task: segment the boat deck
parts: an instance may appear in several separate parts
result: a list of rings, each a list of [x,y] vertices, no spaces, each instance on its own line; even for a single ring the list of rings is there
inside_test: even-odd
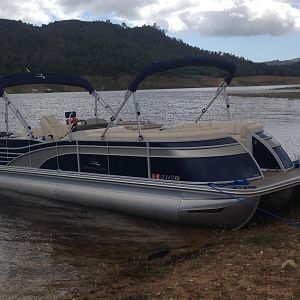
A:
[[[245,187],[246,186],[240,187],[232,187],[232,189],[237,189],[236,194],[265,194],[282,190],[288,188],[293,187],[300,186],[300,168],[295,168],[286,172],[266,171],[264,173],[264,178],[253,181],[251,181],[249,186]]]
[[[300,168],[294,168],[294,169],[284,172],[268,171],[264,172],[264,178],[257,181],[256,180],[256,185],[258,188],[262,186],[275,184],[282,181],[289,181],[298,182],[299,185],[300,183]]]

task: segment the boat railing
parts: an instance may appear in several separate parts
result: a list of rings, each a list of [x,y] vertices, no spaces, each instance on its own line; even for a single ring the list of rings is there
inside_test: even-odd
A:
[[[15,106],[11,100],[8,97],[5,91],[3,91],[2,98],[4,100],[5,104],[5,119],[6,131],[7,137],[9,134],[9,126],[8,111],[9,107],[14,114],[19,120],[23,126],[26,131],[28,136],[32,139],[33,139],[33,134],[31,126],[28,124],[26,120],[21,113]]]
[[[101,136],[103,140],[107,132],[112,125],[121,120],[120,113],[131,96],[133,100],[138,131],[138,139],[143,140],[140,117],[141,113],[139,101],[135,96],[138,85],[146,78],[155,73],[162,72],[171,69],[189,66],[209,66],[219,68],[229,72],[219,86],[213,98],[206,107],[202,109],[200,116],[195,120],[196,124],[200,120],[218,96],[222,93],[225,98],[228,118],[230,118],[229,107],[229,100],[226,91],[226,87],[231,81],[235,73],[236,67],[233,63],[218,59],[210,58],[196,57],[190,58],[176,59],[153,64],[147,67],[135,77],[128,87],[121,105],[115,110],[102,98],[88,81],[80,77],[56,73],[40,73],[36,74],[30,73],[24,73],[5,76],[0,78],[0,97],[2,97],[5,103],[5,120],[7,137],[9,132],[9,122],[8,113],[10,109],[23,126],[27,133],[27,136],[34,140],[32,128],[18,109],[14,105],[12,101],[8,97],[4,89],[8,87],[27,84],[57,84],[82,87],[89,92],[94,99],[94,117],[98,120],[98,105],[101,105],[111,117],[107,126]]]
[[[98,117],[98,105],[100,105],[105,109],[109,116],[116,115],[115,111],[99,94],[90,83],[86,79],[76,76],[69,75],[57,73],[21,73],[12,75],[4,76],[0,78],[0,95],[3,99],[5,104],[5,121],[6,131],[7,137],[9,132],[9,108],[20,122],[26,131],[29,138],[34,139],[34,137],[31,126],[28,123],[25,118],[22,114],[15,106],[12,101],[5,92],[5,88],[10,87],[21,85],[32,84],[55,84],[73,86],[77,86],[82,88],[89,92],[89,93],[94,99],[94,115],[97,121]],[[120,120],[118,117],[115,119]]]
[[[140,83],[146,78],[153,74],[177,68],[189,66],[207,66],[219,68],[224,70],[228,72],[227,76],[222,81],[218,87],[212,100],[201,111],[200,115],[195,121],[197,124],[200,120],[220,94],[222,94],[225,100],[226,105],[227,117],[230,121],[230,107],[229,98],[227,93],[226,88],[231,82],[236,70],[236,66],[231,62],[224,60],[212,58],[195,57],[193,58],[187,58],[175,59],[161,62],[154,64],[148,66],[137,75],[132,81],[129,85],[124,97],[124,100],[114,114],[112,115],[108,124],[101,136],[102,141],[104,139],[109,129],[119,117],[120,113],[131,96],[133,100],[135,110],[136,118],[138,129],[138,140],[143,140],[140,117],[141,114],[139,101],[135,98],[135,93]]]

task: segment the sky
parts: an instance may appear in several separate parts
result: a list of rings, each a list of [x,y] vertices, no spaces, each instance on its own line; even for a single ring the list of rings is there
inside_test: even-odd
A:
[[[169,36],[179,38],[189,44],[206,50],[226,52],[258,62],[262,61],[291,59],[300,57],[300,0],[9,0],[0,4],[0,18],[19,20],[36,25],[40,25],[59,20],[76,19],[87,21],[102,20],[109,20],[113,23],[125,23],[129,26],[153,25],[155,23],[165,30]]]

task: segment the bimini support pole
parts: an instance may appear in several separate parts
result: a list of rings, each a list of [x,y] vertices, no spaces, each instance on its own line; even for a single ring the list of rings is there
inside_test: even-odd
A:
[[[8,104],[5,100],[5,119],[6,133],[7,138],[9,135],[9,111]]]
[[[231,120],[230,110],[230,106],[229,97],[227,93],[226,86],[228,85],[225,85],[223,91],[223,96],[225,100],[227,115],[228,122],[230,120]]]
[[[128,100],[132,94],[132,92],[128,90],[127,90],[123,101],[117,110],[110,119],[110,120],[107,126],[101,136],[101,139],[105,139],[104,138],[107,132],[112,125],[115,120],[118,119],[118,116],[121,111]]]
[[[95,91],[90,94],[94,97],[95,101],[94,113],[96,120],[98,117],[98,103],[106,110],[110,116],[111,114],[113,115],[117,114],[115,112],[108,103],[105,102],[96,91]]]
[[[133,98],[134,104],[136,115],[138,130],[138,132],[139,136],[138,138],[141,142],[143,139],[143,137],[141,132],[140,115],[140,107],[139,102],[135,97],[135,93],[133,93]]]
[[[208,104],[205,108],[203,108],[201,113],[199,117],[197,118],[195,122],[198,123],[198,122],[207,111],[212,104],[216,99],[222,92],[224,88],[225,88],[227,84],[226,81],[222,81],[217,89],[217,90],[214,97],[213,98]]]
[[[33,138],[33,134],[31,128],[25,119],[19,111],[9,99],[4,90],[2,96],[2,97],[7,106],[9,107],[14,114],[19,120],[27,132],[27,134],[32,140]]]

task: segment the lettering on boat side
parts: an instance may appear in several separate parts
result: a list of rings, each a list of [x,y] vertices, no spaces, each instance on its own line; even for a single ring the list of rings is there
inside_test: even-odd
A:
[[[180,181],[181,177],[177,175],[171,174],[164,174],[156,173],[152,173],[151,176],[152,179],[170,180],[176,181]]]

